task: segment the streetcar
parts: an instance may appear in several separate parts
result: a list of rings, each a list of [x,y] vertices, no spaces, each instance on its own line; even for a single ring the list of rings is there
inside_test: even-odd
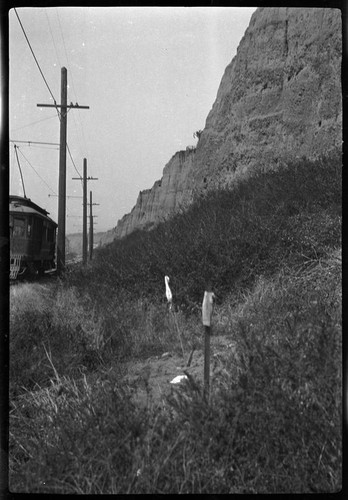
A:
[[[21,277],[38,276],[42,276],[44,272],[55,269],[56,236],[57,224],[48,216],[49,212],[37,205],[28,198],[19,196],[9,195],[9,202],[10,251],[10,279],[15,280]]]

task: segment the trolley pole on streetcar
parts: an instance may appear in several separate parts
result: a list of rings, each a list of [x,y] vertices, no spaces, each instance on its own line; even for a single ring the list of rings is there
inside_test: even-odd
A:
[[[68,109],[74,108],[81,109],[89,109],[89,106],[79,106],[76,102],[76,105],[73,104],[67,105],[67,69],[63,66],[61,69],[61,104],[37,104],[38,107],[52,107],[61,109],[59,116],[60,120],[60,144],[59,167],[59,182],[58,205],[58,227],[57,250],[57,274],[60,275],[65,268],[65,257],[66,219],[66,160],[67,138],[67,115]]]
[[[84,158],[83,163],[83,218],[83,234],[82,249],[83,265],[87,265],[87,208],[87,180],[97,180],[99,178],[87,177],[87,160],[88,159]],[[71,178],[74,180],[81,180],[81,178]]]

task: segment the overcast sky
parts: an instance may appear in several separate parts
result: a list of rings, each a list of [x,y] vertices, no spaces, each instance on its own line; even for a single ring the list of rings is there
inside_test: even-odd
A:
[[[68,112],[68,144],[71,155],[67,154],[67,196],[82,196],[82,182],[71,179],[83,173],[83,158],[87,159],[88,175],[99,179],[88,181],[88,196],[92,190],[96,224],[95,231],[104,231],[116,226],[118,220],[134,206],[140,190],[151,188],[155,181],[161,178],[164,167],[176,152],[196,143],[192,133],[204,128],[207,116],[214,102],[225,69],[234,56],[255,8],[167,7],[74,7],[30,8],[15,9],[43,74],[39,70],[14,10],[9,13],[10,83],[9,133],[12,141],[31,141],[59,143],[59,120],[55,108],[39,108],[37,103],[53,104],[51,93],[60,104],[61,88],[61,67],[67,67],[68,103],[90,106],[90,110],[74,109]],[[19,162],[23,173],[26,196],[48,210],[52,218],[57,221],[57,206],[59,154],[58,146],[28,144],[16,142]],[[82,231],[82,198],[67,198],[67,234]],[[10,142],[10,194],[24,195],[13,142]]]

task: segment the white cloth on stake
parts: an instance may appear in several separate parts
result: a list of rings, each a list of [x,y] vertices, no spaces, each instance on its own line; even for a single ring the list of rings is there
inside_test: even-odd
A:
[[[202,306],[202,321],[204,326],[210,326],[211,324],[211,318],[213,310],[213,299],[215,296],[213,292],[209,292],[205,291]]]
[[[173,303],[172,302],[172,294],[169,285],[169,277],[167,276],[165,276],[165,280],[166,294],[167,299],[169,304]]]

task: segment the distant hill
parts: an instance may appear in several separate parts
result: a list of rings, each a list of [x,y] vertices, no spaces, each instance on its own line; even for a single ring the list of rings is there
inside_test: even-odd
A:
[[[69,254],[82,255],[82,233],[71,233],[73,234],[68,234],[66,237],[66,254],[69,255]],[[98,232],[94,234],[94,248],[99,246],[101,241],[105,234],[105,232]]]

